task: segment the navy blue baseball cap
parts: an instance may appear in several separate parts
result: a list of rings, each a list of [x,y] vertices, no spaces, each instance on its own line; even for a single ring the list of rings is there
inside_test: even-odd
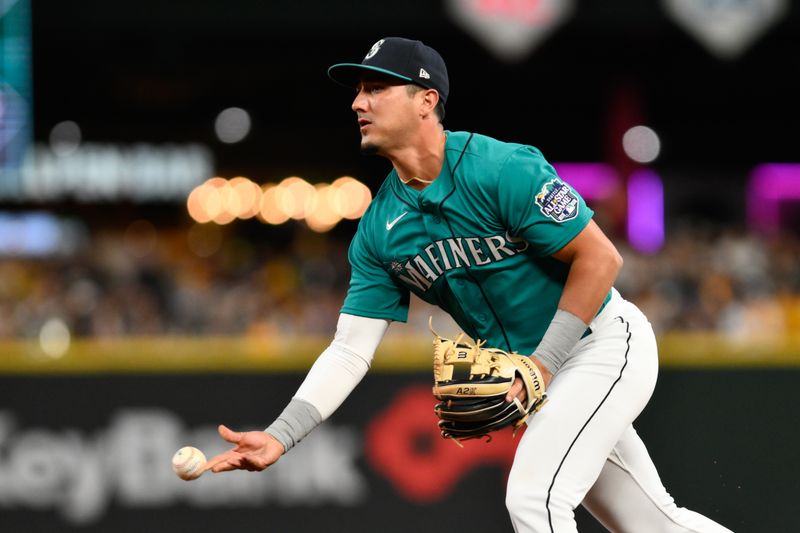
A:
[[[341,63],[331,66],[328,70],[328,76],[337,83],[350,87],[356,87],[365,71],[376,72],[427,88],[436,90],[442,103],[446,101],[449,90],[449,83],[447,71],[444,61],[437,51],[419,41],[396,37],[387,37],[376,42],[365,56],[361,63]]]

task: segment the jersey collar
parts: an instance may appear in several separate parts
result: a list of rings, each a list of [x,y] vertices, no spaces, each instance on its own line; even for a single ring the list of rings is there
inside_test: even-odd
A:
[[[438,204],[451,193],[454,187],[454,177],[452,173],[452,169],[464,148],[466,141],[466,136],[460,132],[453,133],[446,131],[447,136],[444,161],[440,173],[434,181],[424,189],[419,191],[403,183],[400,179],[395,169],[392,169],[388,178],[395,194],[402,201],[418,209],[424,208],[424,205]]]

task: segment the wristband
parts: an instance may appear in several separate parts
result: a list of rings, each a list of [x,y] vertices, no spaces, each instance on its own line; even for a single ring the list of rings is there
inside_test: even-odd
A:
[[[289,403],[281,414],[270,426],[265,429],[265,432],[271,435],[283,445],[285,453],[297,444],[317,426],[322,422],[322,417],[316,407],[309,403],[301,399],[293,398]]]
[[[570,357],[572,350],[587,330],[587,325],[579,318],[566,310],[558,309],[553,318],[541,341],[533,354],[543,363],[543,365],[553,376],[558,370]]]

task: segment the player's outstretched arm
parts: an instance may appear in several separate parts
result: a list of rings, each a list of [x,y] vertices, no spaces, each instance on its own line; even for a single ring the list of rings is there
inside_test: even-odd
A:
[[[377,347],[389,325],[387,320],[341,314],[333,342],[317,359],[295,395],[277,419],[263,431],[235,432],[223,425],[219,426],[220,436],[228,442],[235,445],[233,449],[218,455],[207,461],[204,471],[220,472],[236,470],[262,471],[275,462],[334,412],[353,390],[367,372]]]
[[[276,439],[268,433],[261,431],[236,432],[221,424],[218,428],[220,436],[226,441],[235,445],[232,449],[218,455],[207,461],[204,470],[216,473],[234,470],[263,471],[278,460],[285,451],[283,445]]]

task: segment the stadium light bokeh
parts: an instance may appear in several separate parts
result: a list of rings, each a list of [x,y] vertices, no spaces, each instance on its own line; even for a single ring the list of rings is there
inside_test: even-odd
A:
[[[781,227],[781,205],[790,202],[800,202],[800,163],[767,163],[756,166],[751,174],[747,189],[747,212],[748,222],[751,228],[768,235],[777,233]]]
[[[210,178],[190,192],[186,201],[187,212],[195,222],[203,224],[211,222],[221,225],[227,224],[237,219],[247,219],[255,217],[262,222],[273,225],[278,225],[293,220],[303,221],[315,232],[329,231],[343,219],[355,220],[362,216],[372,199],[371,192],[367,186],[354,178],[347,176],[340,177],[332,183],[321,183],[314,185],[297,176],[287,177],[279,183],[268,183],[260,186],[248,178],[240,176],[229,180],[219,177]]]
[[[661,148],[661,142],[659,137],[653,129],[647,126],[642,125],[638,125],[627,130],[624,134],[622,139],[623,149],[626,155],[635,162],[645,164],[653,162],[658,158]]]
[[[250,131],[252,122],[249,114],[246,110],[236,107],[230,107],[222,111],[217,115],[214,125],[215,134],[220,141],[227,144],[232,144],[240,142],[246,138]]]
[[[643,169],[633,173],[629,178],[627,192],[627,217],[626,224],[629,244],[635,249],[644,253],[654,253],[663,246],[665,230],[663,188],[662,180],[653,170]],[[554,165],[559,175],[580,193],[587,201],[608,199],[614,195],[623,193],[622,180],[615,168],[604,163],[555,163]]]
[[[655,253],[663,246],[665,237],[664,202],[663,184],[661,179],[654,171],[647,169],[640,169],[630,176],[627,189],[628,205],[627,230],[629,243],[640,252],[649,253]]]
[[[222,226],[235,220],[256,217],[266,224],[279,225],[291,220],[303,221],[315,232],[328,232],[343,219],[355,220],[362,216],[372,199],[369,187],[349,176],[340,177],[330,184],[324,183],[313,185],[298,176],[287,177],[278,184],[268,183],[260,186],[248,178],[240,176],[229,180],[219,177],[211,178],[191,191],[187,200],[187,210],[194,221],[200,223],[213,222]],[[613,166],[601,163],[553,163],[556,171],[588,201],[609,199],[616,194],[627,193],[627,217],[626,224],[629,243],[638,251],[650,254],[656,252],[663,246],[665,238],[665,219],[663,183],[659,175],[650,169],[639,169],[628,178],[627,191],[623,190],[623,181]]]
[[[586,200],[601,200],[609,198],[621,189],[621,179],[618,173],[612,166],[601,163],[554,163],[554,167],[559,175],[580,193]]]

